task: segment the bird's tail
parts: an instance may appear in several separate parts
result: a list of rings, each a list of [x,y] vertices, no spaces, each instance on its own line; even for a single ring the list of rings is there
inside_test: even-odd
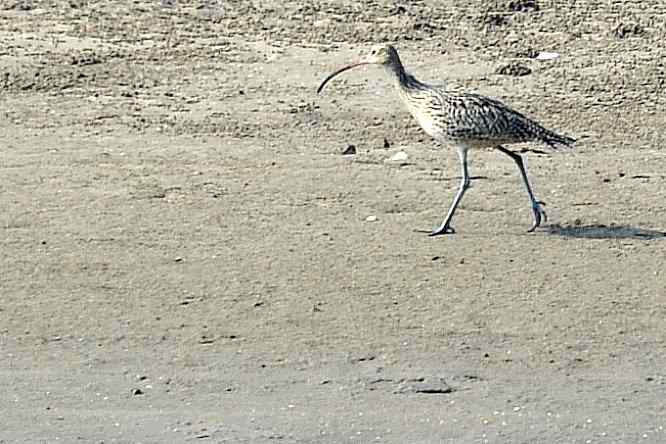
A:
[[[543,133],[540,138],[544,143],[555,149],[561,146],[566,147],[571,147],[577,140],[571,137],[558,134],[550,130],[544,128]]]

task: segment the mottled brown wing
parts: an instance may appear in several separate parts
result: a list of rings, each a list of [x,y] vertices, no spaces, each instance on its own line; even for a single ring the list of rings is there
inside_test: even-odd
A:
[[[442,97],[445,102],[447,126],[446,131],[451,138],[474,141],[485,140],[494,143],[515,143],[538,140],[552,146],[559,144],[566,145],[573,143],[574,139],[559,135],[545,128],[533,120],[507,106],[498,100],[475,94],[458,94]]]

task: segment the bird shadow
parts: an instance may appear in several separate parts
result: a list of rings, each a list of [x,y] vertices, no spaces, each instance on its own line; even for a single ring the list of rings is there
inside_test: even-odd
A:
[[[631,239],[652,240],[662,238],[666,238],[666,232],[662,231],[645,229],[626,225],[607,225],[601,224],[579,225],[563,225],[555,224],[547,227],[547,234],[573,238],[594,239]]]

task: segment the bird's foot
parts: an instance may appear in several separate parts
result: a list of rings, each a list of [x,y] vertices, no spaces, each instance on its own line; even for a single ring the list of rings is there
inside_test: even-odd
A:
[[[455,230],[451,227],[447,225],[443,225],[438,228],[430,233],[429,232],[429,236],[434,237],[434,236],[450,234],[455,234]]]
[[[535,201],[532,206],[533,216],[534,220],[532,225],[528,232],[533,232],[536,228],[540,226],[541,222],[547,222],[547,215],[543,207],[543,206],[547,205],[543,202]]]

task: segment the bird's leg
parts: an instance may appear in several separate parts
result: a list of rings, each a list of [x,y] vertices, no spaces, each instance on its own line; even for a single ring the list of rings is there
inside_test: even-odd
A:
[[[429,236],[434,236],[444,234],[452,234],[456,232],[450,225],[452,219],[456,209],[463,197],[471,182],[468,171],[467,160],[467,147],[458,147],[457,150],[462,172],[462,176],[459,188],[452,204],[449,209],[447,214],[444,220],[439,227],[432,232]]]
[[[545,210],[543,209],[544,203],[537,200],[534,195],[527,176],[522,156],[507,149],[501,146],[496,146],[498,150],[512,158],[519,168],[523,182],[527,191],[531,204],[534,221],[528,232],[532,232],[540,225],[542,220],[547,222],[547,216]]]

